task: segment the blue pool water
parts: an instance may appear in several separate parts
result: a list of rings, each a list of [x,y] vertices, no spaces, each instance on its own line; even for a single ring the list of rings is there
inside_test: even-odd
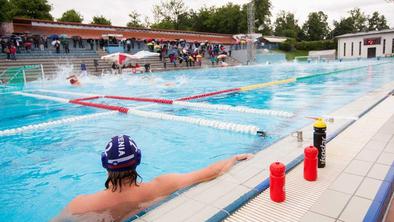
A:
[[[76,195],[95,192],[104,188],[106,173],[101,166],[100,153],[113,135],[126,134],[132,136],[142,151],[143,158],[138,170],[146,182],[160,174],[172,172],[186,172],[206,166],[211,163],[237,153],[251,152],[255,153],[310,122],[305,116],[315,116],[327,114],[394,79],[394,63],[375,65],[384,61],[371,60],[354,62],[307,64],[284,63],[280,64],[243,67],[165,72],[146,75],[122,76],[83,79],[83,86],[78,88],[70,87],[64,80],[64,76],[54,80],[29,84],[26,89],[38,94],[72,99],[79,97],[60,93],[37,92],[33,90],[44,89],[110,95],[134,96],[175,99],[186,96],[293,77],[371,65],[365,68],[312,78],[297,82],[244,92],[216,96],[196,101],[202,101],[214,104],[242,105],[254,108],[282,110],[295,113],[295,117],[289,119],[277,117],[209,110],[200,110],[164,105],[156,105],[140,109],[148,111],[157,111],[175,115],[195,117],[245,124],[252,124],[267,132],[268,137],[264,138],[184,123],[144,118],[122,114],[115,114],[45,128],[10,136],[0,136],[2,155],[0,162],[0,221],[47,221],[54,217]],[[0,97],[0,130],[10,129],[52,120],[108,111],[4,93]],[[108,104],[137,107],[146,103],[102,99],[95,101]]]

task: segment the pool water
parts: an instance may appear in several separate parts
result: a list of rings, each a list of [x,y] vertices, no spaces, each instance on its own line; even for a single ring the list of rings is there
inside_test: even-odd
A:
[[[88,119],[8,136],[0,136],[2,155],[0,162],[0,221],[47,221],[57,215],[72,198],[79,194],[92,193],[103,189],[106,176],[105,170],[101,167],[100,154],[112,136],[124,134],[130,135],[142,150],[142,162],[138,169],[145,182],[161,174],[172,172],[188,172],[238,153],[250,152],[254,153],[260,151],[284,136],[312,122],[304,116],[316,116],[328,114],[355,99],[393,80],[394,63],[389,60],[367,60],[363,61],[307,64],[287,63],[218,69],[211,69],[176,71],[130,76],[109,76],[82,79],[82,87],[71,87],[64,80],[64,76],[60,75],[57,79],[43,82],[39,81],[31,83],[24,89],[33,93],[71,99],[79,96],[35,91],[41,89],[98,94],[174,99],[197,94],[293,77],[371,65],[364,68],[332,74],[281,85],[243,92],[215,96],[195,101],[263,109],[281,110],[294,113],[295,117],[289,118],[211,110],[193,109],[158,104],[140,109],[147,111],[161,112],[174,115],[195,117],[257,126],[268,134],[265,138],[185,123],[145,118],[117,113],[94,119]],[[107,111],[99,109],[69,104],[65,104],[7,93],[1,93],[0,98],[0,131],[43,122]],[[124,106],[137,107],[147,103],[106,99],[101,99],[93,102]]]

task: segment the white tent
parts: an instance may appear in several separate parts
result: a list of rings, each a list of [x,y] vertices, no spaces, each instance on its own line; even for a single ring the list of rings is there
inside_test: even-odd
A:
[[[155,53],[147,51],[142,51],[138,52],[137,53],[133,55],[131,55],[138,59],[141,59],[151,57],[159,56],[159,53]]]
[[[121,53],[117,52],[119,53],[115,53],[103,56],[100,58],[103,60],[114,62],[118,64],[123,64],[127,61],[133,59],[140,59],[134,55],[132,55],[125,53]]]

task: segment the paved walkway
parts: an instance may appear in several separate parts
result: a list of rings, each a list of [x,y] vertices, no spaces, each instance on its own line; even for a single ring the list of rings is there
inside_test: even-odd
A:
[[[394,160],[394,97],[390,96],[384,101],[347,129],[327,145],[327,167],[318,170],[318,180],[314,182],[308,182],[303,179],[303,164],[299,165],[286,176],[286,190],[287,200],[283,203],[278,204],[271,201],[267,190],[229,217],[226,221],[302,221],[307,222],[324,221],[363,221],[370,207],[375,204],[374,201],[383,201],[378,191],[382,185],[392,186],[385,179]]]

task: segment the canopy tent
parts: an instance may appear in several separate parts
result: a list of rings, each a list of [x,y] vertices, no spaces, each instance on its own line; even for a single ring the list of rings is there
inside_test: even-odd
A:
[[[133,56],[137,59],[141,59],[151,57],[158,56],[161,54],[147,51],[140,51],[135,54],[131,56]]]
[[[121,53],[117,52],[119,53],[108,54],[110,55],[102,56],[101,59],[104,60],[114,62],[117,64],[122,65],[126,63],[128,61],[132,59],[139,59],[136,56],[125,53]]]

